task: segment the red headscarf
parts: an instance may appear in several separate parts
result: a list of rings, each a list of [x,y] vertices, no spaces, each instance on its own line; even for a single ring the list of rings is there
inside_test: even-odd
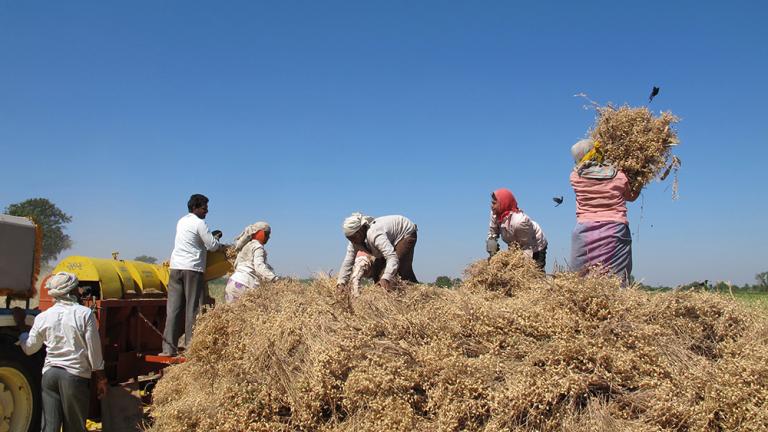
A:
[[[522,211],[518,207],[517,200],[511,191],[505,188],[501,188],[494,191],[494,195],[497,201],[499,209],[499,213],[497,215],[497,220],[500,224],[510,213],[518,213]]]

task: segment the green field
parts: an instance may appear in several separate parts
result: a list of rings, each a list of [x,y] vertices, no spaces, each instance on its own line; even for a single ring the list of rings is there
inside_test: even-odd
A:
[[[738,300],[744,303],[758,308],[768,313],[768,293],[762,292],[742,291],[744,292],[735,291],[733,295]]]

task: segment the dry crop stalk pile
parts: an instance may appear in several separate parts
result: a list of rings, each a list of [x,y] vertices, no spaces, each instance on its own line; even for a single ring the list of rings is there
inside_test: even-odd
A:
[[[672,148],[679,142],[673,126],[680,120],[670,112],[663,112],[656,116],[646,107],[632,107],[624,105],[617,108],[609,104],[605,106],[594,105],[598,115],[595,124],[590,132],[592,139],[600,143],[606,159],[626,174],[635,190],[644,186],[656,178],[664,179],[671,169],[677,170],[680,165],[679,159],[671,153]],[[677,196],[677,176],[675,176],[673,196]]]
[[[763,430],[768,421],[768,319],[728,299],[712,294],[688,292],[653,294],[634,289],[619,290],[618,281],[609,277],[562,274],[548,280],[538,273],[532,261],[517,252],[501,252],[489,262],[478,262],[469,268],[465,284],[455,291],[423,285],[405,287],[401,294],[390,294],[378,287],[368,287],[351,304],[337,296],[333,280],[318,280],[308,285],[287,281],[263,286],[232,305],[218,306],[200,319],[186,364],[170,367],[155,389],[152,432],[208,431],[374,431],[631,430]]]

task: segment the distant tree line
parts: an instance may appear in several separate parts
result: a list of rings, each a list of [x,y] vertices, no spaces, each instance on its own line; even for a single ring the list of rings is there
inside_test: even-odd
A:
[[[689,290],[700,290],[720,292],[737,291],[762,292],[768,293],[768,271],[755,274],[755,283],[741,285],[731,284],[726,281],[722,281],[712,282],[708,280],[699,281],[695,281],[685,284],[673,287],[667,286],[653,286],[641,284],[641,288],[652,290],[670,290],[674,289]]]

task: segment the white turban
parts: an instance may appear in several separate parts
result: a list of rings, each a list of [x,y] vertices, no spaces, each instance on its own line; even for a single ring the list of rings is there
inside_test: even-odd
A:
[[[263,231],[270,232],[271,228],[267,222],[257,222],[253,224],[246,227],[242,233],[235,238],[234,242],[235,250],[239,252],[242,248],[252,240],[252,235],[259,231]]]
[[[575,163],[579,163],[583,158],[594,146],[594,141],[591,139],[583,139],[575,143],[571,148],[571,154],[574,159]]]
[[[367,216],[357,212],[355,212],[350,216],[345,219],[342,226],[345,236],[350,236],[357,232],[361,227],[365,225],[369,225],[374,219],[373,217]]]
[[[46,288],[50,297],[57,298],[67,296],[72,290],[78,287],[79,281],[77,277],[74,274],[66,272],[59,272],[49,278],[46,283]]]

